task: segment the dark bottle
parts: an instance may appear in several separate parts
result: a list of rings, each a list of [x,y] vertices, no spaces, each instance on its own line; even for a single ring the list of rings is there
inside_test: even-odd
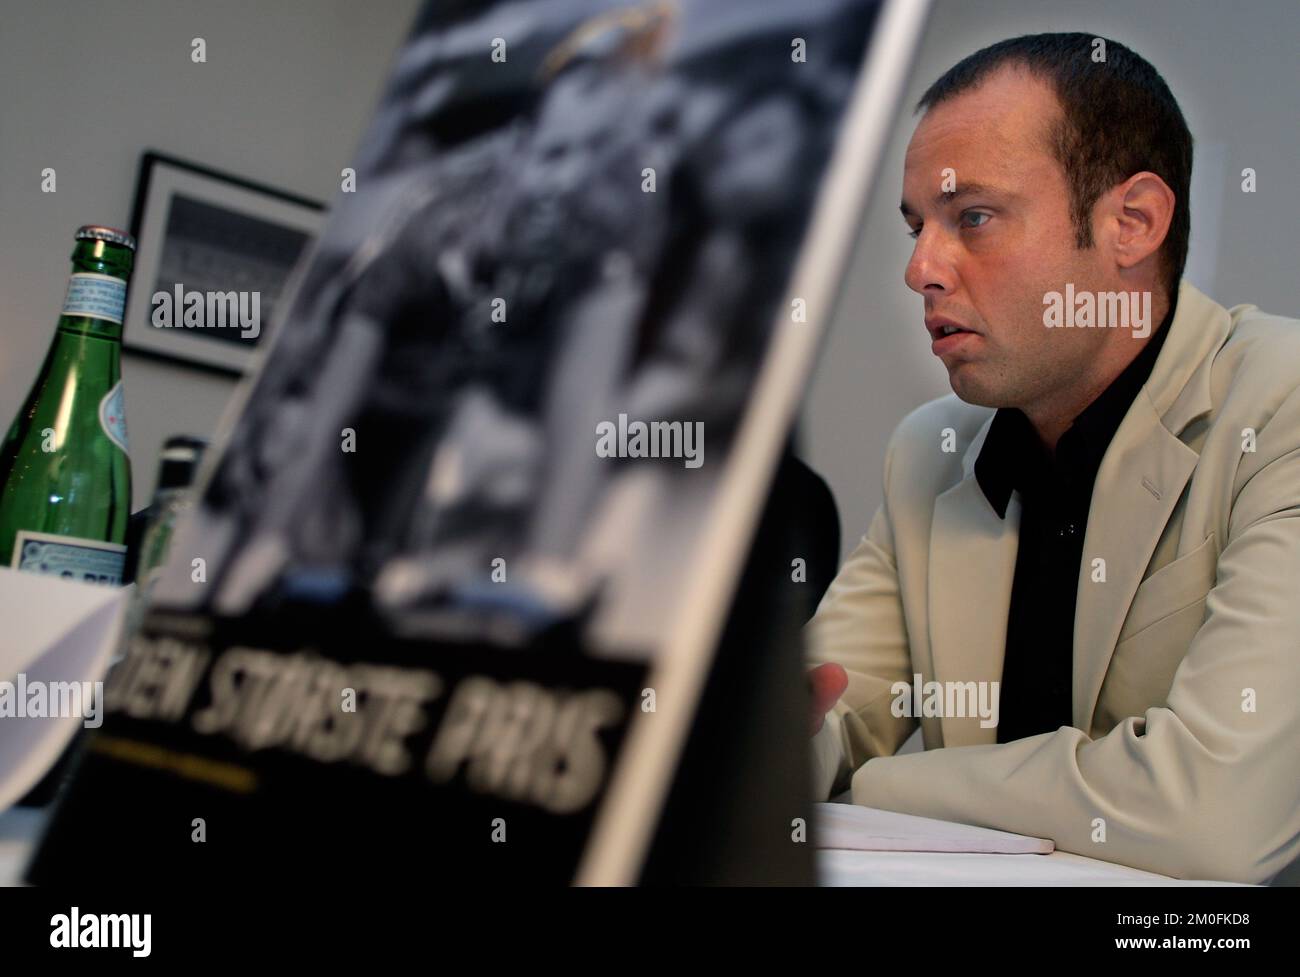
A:
[[[205,439],[187,435],[174,435],[166,440],[161,454],[154,497],[150,507],[132,516],[133,543],[127,569],[128,579],[135,580],[136,592],[128,609],[125,633],[129,635],[139,623],[156,579],[166,561],[177,519],[193,505],[191,486],[207,444]]]

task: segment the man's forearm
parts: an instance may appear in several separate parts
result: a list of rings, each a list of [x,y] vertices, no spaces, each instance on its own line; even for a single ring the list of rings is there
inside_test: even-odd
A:
[[[852,800],[857,804],[1052,839],[1063,850],[1176,877],[1261,883],[1277,873],[1296,855],[1296,837],[1300,830],[1300,809],[1289,802],[1295,785],[1273,782],[1271,799],[1242,789],[1242,772],[1209,754],[1169,709],[1149,711],[1150,722],[1143,731],[1140,719],[1131,719],[1095,742],[1072,726],[1009,743],[952,748],[869,760],[852,777]]]

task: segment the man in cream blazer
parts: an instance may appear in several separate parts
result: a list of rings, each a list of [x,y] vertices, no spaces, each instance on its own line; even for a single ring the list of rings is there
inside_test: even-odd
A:
[[[1063,338],[1010,327],[1015,310],[986,314],[1007,289],[1006,263],[1041,218],[1024,199],[1005,206],[994,193],[981,224],[925,202],[932,173],[951,160],[958,177],[996,185],[1007,147],[991,166],[977,143],[1013,114],[1003,132],[1020,132],[1062,93],[1036,71],[999,71],[995,62],[983,81],[933,99],[909,150],[903,212],[918,239],[907,282],[926,299],[926,313],[980,330],[942,359],[957,394],[923,405],[901,421],[886,450],[882,504],[806,628],[814,690],[814,757],[819,800],[850,790],[853,803],[1050,838],[1063,850],[1177,877],[1262,883],[1300,854],[1300,323],[1241,306],[1226,310],[1183,280],[1158,358],[1116,430],[1097,469],[1083,541],[1075,606],[1070,725],[1002,743],[989,716],[1003,670],[1018,545],[1020,494],[1000,517],[975,478],[975,464],[999,407],[1021,407],[1051,447],[1052,413],[1016,387],[1016,355],[1037,348],[1044,359],[1035,369],[1051,373],[1054,357],[1073,357]],[[1092,266],[1068,272],[1077,278],[1140,275],[1168,236],[1176,194],[1146,173],[1101,194],[1093,213]],[[1121,350],[1101,375],[1112,379],[1133,356],[1129,336],[1094,336],[1093,362]],[[925,752],[893,755],[920,723]],[[1046,180],[1021,176],[1014,189],[1049,192]],[[1075,401],[1055,435],[1088,401]]]

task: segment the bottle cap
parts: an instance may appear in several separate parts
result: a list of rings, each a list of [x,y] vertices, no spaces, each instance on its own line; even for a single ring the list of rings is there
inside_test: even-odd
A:
[[[136,248],[136,242],[133,236],[121,230],[101,225],[86,225],[79,228],[75,235],[76,240],[100,240],[126,247],[134,252]]]
[[[197,466],[208,443],[205,439],[186,435],[178,435],[167,438],[161,453],[157,488],[161,490],[186,487],[192,483]]]

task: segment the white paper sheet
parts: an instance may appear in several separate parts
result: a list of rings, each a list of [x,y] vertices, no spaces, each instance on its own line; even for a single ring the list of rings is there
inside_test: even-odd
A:
[[[133,589],[88,584],[0,568],[0,681],[17,683],[19,673],[23,673],[27,682],[93,682],[103,679],[116,644],[123,614]],[[0,810],[4,810],[28,791],[55,762],[84,720],[79,715],[55,718],[0,716]]]

